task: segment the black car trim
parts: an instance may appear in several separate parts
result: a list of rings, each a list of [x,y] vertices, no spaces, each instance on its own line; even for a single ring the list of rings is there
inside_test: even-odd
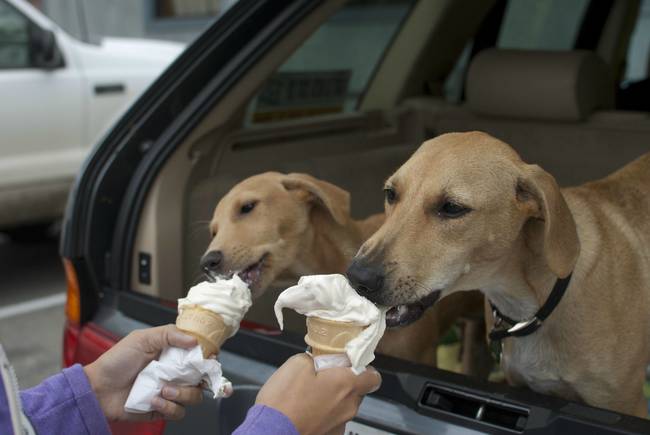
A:
[[[595,1],[591,0],[586,10],[579,28],[574,45],[574,50],[587,50],[596,51],[614,4],[614,0],[603,0]]]

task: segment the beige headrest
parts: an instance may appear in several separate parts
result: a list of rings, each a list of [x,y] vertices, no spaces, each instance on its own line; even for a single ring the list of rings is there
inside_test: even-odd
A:
[[[615,88],[611,74],[606,63],[591,51],[533,51],[489,49],[478,54],[470,65],[466,85],[467,102],[470,109],[478,114],[517,118],[574,121],[585,119],[596,109],[605,109],[614,107]]]

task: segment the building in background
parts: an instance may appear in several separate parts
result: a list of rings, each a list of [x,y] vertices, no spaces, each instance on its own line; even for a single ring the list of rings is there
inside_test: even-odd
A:
[[[104,36],[110,36],[163,39],[188,42],[207,27],[221,14],[236,2],[236,0],[31,0],[30,2],[41,9],[71,35],[86,41],[92,41]]]

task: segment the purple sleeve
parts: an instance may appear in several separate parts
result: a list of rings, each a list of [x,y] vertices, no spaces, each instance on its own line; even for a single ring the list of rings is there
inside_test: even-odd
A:
[[[0,371],[0,433],[5,434],[13,434],[13,427],[11,415],[8,395],[10,392],[5,390],[5,387],[2,376],[2,374]]]
[[[249,409],[245,421],[234,431],[232,435],[299,435],[297,430],[289,418],[279,411],[273,408],[262,405],[256,405]]]
[[[77,364],[47,379],[36,387],[21,392],[23,411],[31,422],[38,435],[55,434],[83,435],[110,434],[110,430],[106,419],[81,365]]]

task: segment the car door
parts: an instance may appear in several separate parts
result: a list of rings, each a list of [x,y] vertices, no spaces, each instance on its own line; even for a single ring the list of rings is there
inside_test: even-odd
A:
[[[81,78],[79,72],[71,62],[70,53],[65,51],[65,39],[60,32],[42,27],[44,16],[39,25],[24,12],[29,5],[21,6],[21,11],[12,1],[0,0],[0,189],[53,180],[73,177],[83,156],[81,136],[83,122]],[[42,55],[45,49],[50,51],[58,57],[45,60]]]

